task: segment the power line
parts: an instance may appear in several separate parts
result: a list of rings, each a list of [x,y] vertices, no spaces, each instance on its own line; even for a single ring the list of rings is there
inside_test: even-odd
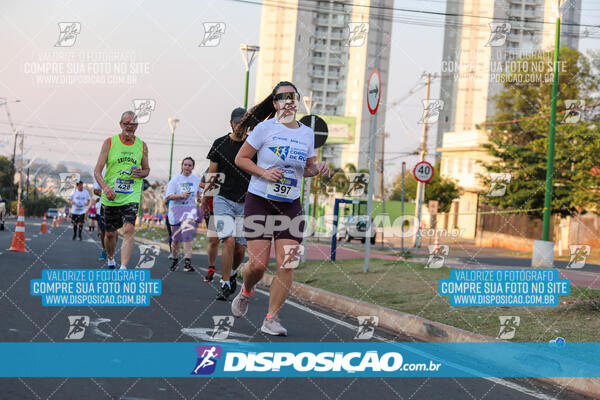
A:
[[[512,22],[517,21],[541,24],[555,25],[555,22],[551,21],[524,21],[521,19],[501,18],[455,13],[451,13],[436,11],[420,10],[382,6],[372,5],[364,5],[344,3],[346,6],[353,7],[357,7],[370,8],[389,11],[394,11],[447,17],[465,17],[477,19],[482,19],[494,21],[499,21]],[[255,5],[291,9],[295,9],[304,11],[321,12],[336,11],[335,9],[313,8],[309,8],[305,6],[286,6],[276,2],[271,4],[267,1],[259,2],[248,0],[231,0],[233,1]],[[598,28],[600,25],[580,24],[564,22],[560,25],[567,26]],[[372,15],[393,22],[394,17],[389,18],[389,15],[385,14],[376,14],[368,12],[363,15]],[[305,0],[308,1],[319,1],[317,0]]]

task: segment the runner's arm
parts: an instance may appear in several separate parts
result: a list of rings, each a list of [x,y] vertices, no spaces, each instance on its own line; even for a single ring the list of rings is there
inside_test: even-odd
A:
[[[108,187],[102,175],[102,171],[106,164],[111,143],[111,139],[109,138],[104,141],[104,142],[94,170],[94,177],[99,186],[104,190]]]
[[[150,172],[150,169],[148,159],[148,149],[146,144],[144,141],[143,146],[143,155],[141,163],[141,169],[137,169],[133,171],[133,175],[136,177],[140,178],[144,178],[148,176]]]
[[[267,170],[257,165],[252,159],[258,151],[248,143],[246,141],[237,153],[235,160],[235,164],[243,170],[254,176],[265,179],[272,182],[276,182],[284,176],[283,171],[276,169]]]
[[[303,177],[311,177],[317,175],[329,175],[329,167],[327,163],[323,161],[315,164],[313,156],[307,159],[305,167]]]

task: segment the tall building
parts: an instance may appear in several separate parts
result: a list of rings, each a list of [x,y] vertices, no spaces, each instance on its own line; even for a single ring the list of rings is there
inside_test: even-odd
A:
[[[494,112],[492,97],[501,91],[502,83],[499,78],[504,63],[536,51],[545,51],[554,49],[556,10],[557,0],[448,0],[446,8],[447,17],[444,38],[440,99],[445,103],[439,117],[436,147],[441,147],[444,133],[476,130],[476,125],[490,119]],[[567,0],[561,10],[561,45],[577,49],[581,6],[581,0]]]
[[[349,162],[359,169],[368,167],[370,124],[371,115],[367,109],[365,90],[372,68],[378,68],[381,76],[381,102],[385,101],[388,81],[393,0],[356,0],[352,1],[320,0],[280,0],[263,2],[262,8],[255,102],[262,101],[279,81],[288,80],[295,84],[303,97],[308,97],[312,94],[312,105],[311,113],[323,116],[328,123],[330,136],[322,151],[323,159],[343,168]],[[376,114],[379,133],[384,131],[385,109],[381,106]],[[381,150],[381,136],[374,143],[378,158]],[[379,189],[378,174],[375,187]]]
[[[525,57],[541,51],[553,51],[555,39],[556,0],[448,0],[443,53],[440,99],[445,103],[439,117],[436,147],[441,156],[441,174],[456,180],[463,190],[461,197],[453,203],[449,226],[464,229],[464,238],[474,238],[478,231],[476,214],[480,203],[482,192],[487,189],[477,176],[487,174],[478,161],[491,162],[492,158],[483,146],[488,140],[487,131],[476,126],[492,119],[494,112],[493,96],[503,89],[501,77],[505,64],[516,58]],[[561,47],[566,46],[577,49],[578,45],[581,0],[569,0],[561,10]]]

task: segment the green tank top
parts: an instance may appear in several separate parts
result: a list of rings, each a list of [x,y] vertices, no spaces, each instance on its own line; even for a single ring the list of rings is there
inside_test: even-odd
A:
[[[129,145],[123,143],[119,135],[116,135],[110,138],[111,144],[108,154],[104,179],[107,185],[115,190],[116,198],[110,202],[103,191],[102,196],[102,204],[109,206],[118,206],[130,203],[139,203],[141,198],[143,178],[137,178],[132,175],[133,170],[140,168],[143,155],[143,141],[136,137],[133,144]]]

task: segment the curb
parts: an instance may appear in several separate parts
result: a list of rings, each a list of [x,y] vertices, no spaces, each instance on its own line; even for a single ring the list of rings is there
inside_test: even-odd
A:
[[[492,337],[475,333],[413,315],[330,292],[322,289],[312,287],[301,283],[293,282],[290,291],[290,295],[349,316],[373,315],[379,317],[378,325],[387,329],[413,337],[426,342],[504,342]],[[544,382],[559,385],[570,390],[595,398],[600,398],[600,378],[564,377],[538,377],[533,379]],[[275,276],[266,272],[258,285],[269,288]],[[170,251],[168,245],[146,239],[135,237],[135,240],[147,244],[159,245],[162,250]]]

